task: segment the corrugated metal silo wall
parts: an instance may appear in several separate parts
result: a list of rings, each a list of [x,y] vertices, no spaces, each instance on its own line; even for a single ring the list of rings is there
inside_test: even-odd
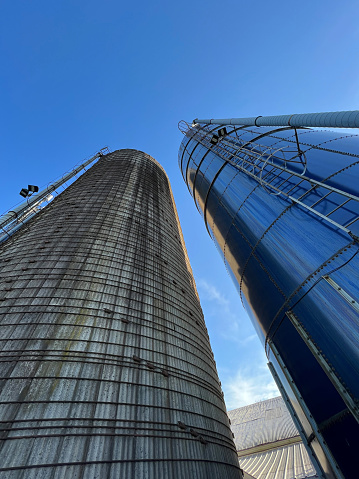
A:
[[[150,156],[135,150],[119,150],[104,157],[2,246],[0,251],[1,285],[0,301],[1,323],[1,423],[0,476],[8,478],[145,478],[240,478],[239,466],[207,332],[184,247],[168,180],[162,168]]]
[[[326,457],[333,456],[344,477],[355,477],[357,473],[357,450],[359,446],[359,429],[357,421],[359,406],[359,279],[358,275],[359,261],[359,203],[349,196],[359,196],[359,136],[307,129],[256,127],[227,127],[228,135],[215,146],[210,141],[212,134],[221,127],[207,124],[202,131],[197,127],[190,128],[179,147],[179,162],[184,180],[240,294],[243,303],[262,341],[267,347],[268,357],[283,380],[283,370],[296,391],[289,387],[287,392],[307,434],[308,442],[315,450],[324,468],[332,478]],[[286,313],[295,317],[305,333],[303,338]],[[284,366],[279,364],[268,344],[277,349]],[[306,167],[298,158],[298,147],[306,159]],[[330,370],[331,380],[321,365],[325,361]],[[295,174],[279,169],[280,161]],[[318,437],[329,451],[325,458]],[[338,285],[339,290],[328,284],[328,279]],[[270,190],[270,185],[279,186],[280,190]],[[285,195],[301,200],[301,205]],[[314,355],[308,344],[318,349]],[[336,223],[350,229],[350,234]],[[268,188],[262,180],[271,181]],[[320,365],[318,357],[325,358]],[[347,296],[338,293],[343,289]],[[355,407],[349,411],[348,404]]]

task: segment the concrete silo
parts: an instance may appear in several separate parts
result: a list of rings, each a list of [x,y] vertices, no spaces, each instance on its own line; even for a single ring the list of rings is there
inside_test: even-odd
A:
[[[1,413],[0,476],[8,478],[150,478],[237,478],[241,476],[213,356],[185,247],[168,178],[160,165],[148,155],[136,150],[119,150],[99,158],[98,162],[0,246],[0,308],[1,382],[0,407]]]

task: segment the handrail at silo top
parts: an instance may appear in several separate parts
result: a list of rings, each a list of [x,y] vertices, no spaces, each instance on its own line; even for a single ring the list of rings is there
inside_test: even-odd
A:
[[[354,110],[352,111],[326,112],[320,113],[313,113],[297,114],[270,116],[264,116],[237,118],[225,119],[197,119],[193,120],[193,124],[207,124],[230,125],[264,126],[281,126],[304,127],[318,127],[341,128],[359,128],[359,110]]]

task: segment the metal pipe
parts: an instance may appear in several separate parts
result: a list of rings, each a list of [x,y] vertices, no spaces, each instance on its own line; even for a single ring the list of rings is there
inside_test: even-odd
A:
[[[282,126],[305,127],[319,127],[342,128],[359,128],[359,110],[354,110],[352,111],[329,112],[317,113],[295,114],[286,115],[250,117],[226,119],[194,119],[192,123],[207,124],[230,125],[267,126]]]
[[[22,214],[30,207],[37,203],[40,200],[44,198],[55,190],[78,173],[88,165],[94,161],[102,155],[102,149],[95,155],[64,176],[59,180],[48,186],[37,194],[32,196],[24,202],[15,208],[11,210],[0,218],[0,228],[5,226]]]

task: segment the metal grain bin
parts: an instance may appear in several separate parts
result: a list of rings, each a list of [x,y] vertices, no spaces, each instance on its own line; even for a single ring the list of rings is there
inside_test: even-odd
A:
[[[284,124],[267,118],[241,119],[227,123],[223,120],[198,120],[192,126],[183,122],[180,127],[185,135],[180,147],[179,158],[181,172],[209,233],[217,245],[247,311],[266,350],[270,368],[311,456],[316,458],[320,477],[344,479],[357,477],[359,436],[359,135],[319,130],[289,125],[292,114]],[[351,118],[352,112],[347,115],[333,114],[333,118]],[[255,126],[265,123],[283,126]],[[308,122],[313,116],[303,115]],[[319,120],[329,116],[318,114]]]

